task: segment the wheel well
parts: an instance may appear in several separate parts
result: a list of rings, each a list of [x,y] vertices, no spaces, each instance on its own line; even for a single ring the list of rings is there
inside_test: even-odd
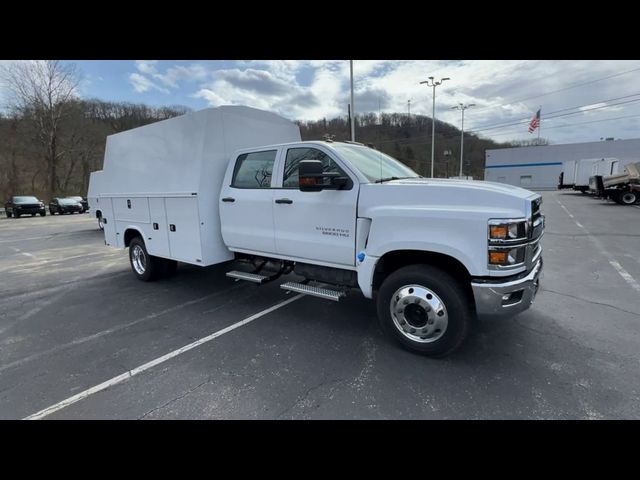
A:
[[[451,256],[439,253],[433,252],[414,250],[400,250],[386,253],[380,259],[377,263],[374,273],[373,280],[373,288],[378,289],[386,277],[395,271],[405,266],[419,264],[428,264],[443,270],[460,280],[462,285],[470,291],[470,274],[464,265],[458,260]]]
[[[97,210],[95,214],[96,218],[100,218],[102,215],[102,214],[101,210]]]
[[[142,239],[142,234],[138,231],[134,229],[128,229],[125,231],[124,238],[124,243],[125,247],[128,247],[131,241],[136,237],[141,237]]]

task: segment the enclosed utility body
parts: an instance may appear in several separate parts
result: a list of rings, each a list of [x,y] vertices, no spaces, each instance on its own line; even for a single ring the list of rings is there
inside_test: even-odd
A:
[[[275,114],[246,107],[218,107],[192,113],[112,135],[107,138],[103,170],[97,175],[95,190],[101,190],[96,197],[96,214],[100,214],[104,228],[106,245],[125,248],[136,231],[144,237],[148,254],[192,264],[206,266],[232,259],[233,255],[222,241],[218,202],[223,179],[231,155],[235,150],[273,143],[299,141],[300,135],[297,125]]]

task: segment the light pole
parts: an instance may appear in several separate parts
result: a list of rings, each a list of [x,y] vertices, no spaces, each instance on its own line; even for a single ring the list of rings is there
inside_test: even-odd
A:
[[[469,104],[465,105],[460,102],[458,106],[452,107],[452,109],[457,109],[461,110],[462,119],[461,124],[461,137],[460,160],[460,165],[459,176],[462,177],[463,165],[463,158],[464,136],[464,113],[466,109],[470,108],[475,106],[475,104]]]
[[[355,142],[355,114],[354,97],[353,74],[353,60],[350,60],[350,94],[351,102],[350,106],[351,114],[351,123],[350,127],[351,131],[351,141]]]
[[[433,98],[432,102],[433,106],[432,113],[432,135],[431,158],[431,179],[434,175],[434,165],[435,143],[435,91],[436,87],[440,85],[445,81],[451,79],[447,77],[439,79],[441,81],[435,81],[432,75],[429,80],[420,82],[420,84],[426,84],[428,86],[433,88]]]

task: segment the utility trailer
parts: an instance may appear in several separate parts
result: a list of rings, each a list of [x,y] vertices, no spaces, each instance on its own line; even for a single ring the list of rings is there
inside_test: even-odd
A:
[[[575,181],[576,169],[577,165],[577,161],[573,160],[563,161],[563,168],[561,174],[560,172],[558,187],[559,190],[573,188]]]
[[[582,159],[578,161],[576,165],[575,172],[574,181],[572,189],[583,193],[587,193],[589,189],[589,180],[592,175],[592,168],[595,163],[602,159],[596,158],[592,158],[590,159]]]

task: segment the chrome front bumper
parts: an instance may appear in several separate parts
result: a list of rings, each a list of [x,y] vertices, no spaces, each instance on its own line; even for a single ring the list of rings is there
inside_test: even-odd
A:
[[[531,270],[523,276],[509,281],[498,283],[492,280],[480,281],[475,281],[471,283],[475,301],[477,315],[514,315],[528,309],[533,302],[537,293],[539,286],[539,282],[542,277],[542,267],[543,263],[542,258],[539,258]]]

